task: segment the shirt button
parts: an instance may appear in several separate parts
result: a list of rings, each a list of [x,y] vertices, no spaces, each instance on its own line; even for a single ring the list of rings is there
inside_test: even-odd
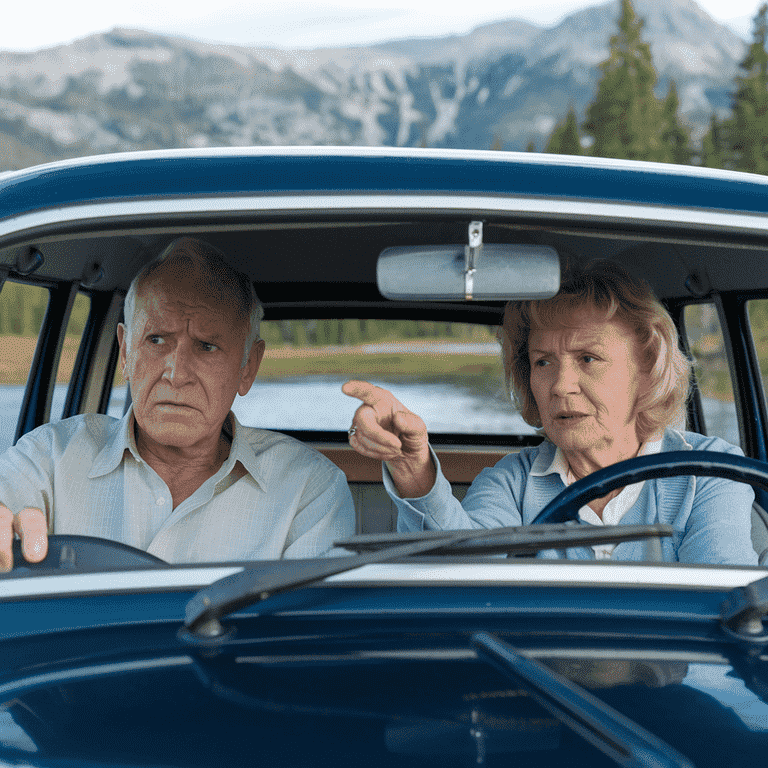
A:
[[[165,500],[163,498],[159,498],[156,503],[157,503],[158,506],[162,506],[165,504]]]

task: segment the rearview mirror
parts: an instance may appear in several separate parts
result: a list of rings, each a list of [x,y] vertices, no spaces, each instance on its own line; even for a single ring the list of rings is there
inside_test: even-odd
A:
[[[490,244],[474,248],[468,245],[396,247],[385,249],[379,256],[377,264],[377,284],[382,295],[389,299],[402,300],[502,300],[545,299],[554,296],[560,288],[560,267],[558,253],[549,246],[509,244]]]

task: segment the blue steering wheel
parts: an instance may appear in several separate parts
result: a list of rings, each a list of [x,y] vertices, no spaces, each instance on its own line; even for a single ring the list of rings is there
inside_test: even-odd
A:
[[[768,463],[741,456],[709,451],[674,451],[633,458],[620,462],[595,472],[569,486],[554,499],[538,514],[533,523],[561,523],[576,518],[581,507],[593,500],[599,498],[616,489],[649,479],[689,475],[718,477],[745,483],[768,492]]]

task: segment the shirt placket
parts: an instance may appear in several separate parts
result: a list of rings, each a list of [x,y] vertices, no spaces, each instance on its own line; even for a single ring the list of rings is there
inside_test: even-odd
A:
[[[155,531],[149,546],[152,552],[156,554],[169,547],[173,548],[173,527],[196,510],[212,502],[218,485],[230,472],[234,462],[227,461],[214,476],[205,481],[191,496],[186,499],[173,511],[172,506],[172,500],[167,485],[157,478],[164,491],[162,495],[158,493],[154,498],[154,503],[157,509],[164,510],[161,514],[162,520],[159,526]]]
[[[160,478],[142,460],[127,459],[124,466],[125,478],[125,488],[131,491],[124,494],[125,521],[129,529],[126,533],[128,542],[143,549],[147,549],[166,521],[172,510],[170,492]]]

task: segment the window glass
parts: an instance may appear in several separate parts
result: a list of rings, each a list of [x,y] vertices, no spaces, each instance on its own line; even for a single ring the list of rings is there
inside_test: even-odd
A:
[[[420,321],[346,320],[279,321],[263,322],[261,334],[267,343],[266,354],[254,386],[246,397],[237,397],[233,408],[239,420],[246,425],[273,429],[346,431],[360,402],[341,393],[341,384],[353,377],[390,389],[401,402],[424,419],[431,433],[506,434],[535,434],[514,410],[505,392],[496,327]]]
[[[748,315],[750,323],[753,340],[759,363],[764,389],[768,389],[768,300],[756,300],[747,302]]]
[[[62,418],[67,389],[72,375],[80,344],[86,325],[90,308],[90,298],[82,293],[78,293],[74,303],[66,331],[59,364],[51,409],[51,421],[56,421]]]
[[[126,399],[128,395],[128,388],[127,383],[122,374],[122,367],[118,364],[116,368],[107,409],[107,414],[117,418],[122,418],[126,409]]]
[[[684,313],[684,323],[689,346],[694,362],[694,373],[700,391],[706,434],[721,437],[731,443],[739,446],[740,440],[731,373],[726,354],[723,334],[715,306],[709,303],[686,306]]]
[[[0,453],[12,445],[24,394],[40,331],[49,300],[49,290],[41,287],[6,281],[0,292],[0,398]]]

